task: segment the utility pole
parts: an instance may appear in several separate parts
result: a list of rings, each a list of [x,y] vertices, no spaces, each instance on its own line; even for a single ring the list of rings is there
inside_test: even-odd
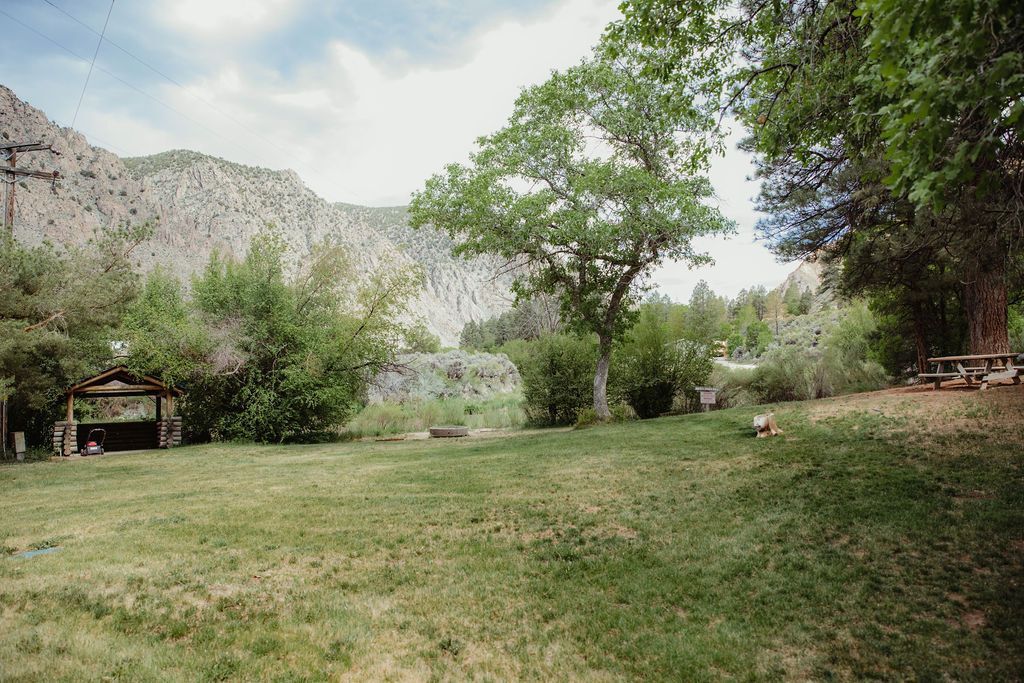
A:
[[[4,225],[8,232],[13,236],[15,211],[15,188],[19,177],[28,177],[52,181],[54,193],[56,189],[56,181],[60,176],[58,171],[48,172],[21,169],[16,166],[17,155],[21,152],[48,151],[52,154],[59,154],[51,146],[40,141],[36,142],[8,143],[0,144],[0,158],[8,161],[8,167],[3,169],[4,176],[5,200]]]

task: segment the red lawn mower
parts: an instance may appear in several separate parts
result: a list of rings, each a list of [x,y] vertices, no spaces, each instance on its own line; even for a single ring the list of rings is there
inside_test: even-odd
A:
[[[105,439],[105,429],[101,428],[95,428],[90,430],[85,446],[80,450],[81,456],[98,455],[104,454],[103,443]]]

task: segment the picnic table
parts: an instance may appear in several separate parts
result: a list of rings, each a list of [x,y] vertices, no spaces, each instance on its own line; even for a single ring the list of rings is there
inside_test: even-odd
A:
[[[987,389],[989,382],[1010,379],[1016,384],[1020,384],[1024,366],[1014,366],[1014,359],[1021,354],[1016,352],[936,357],[927,360],[936,367],[934,372],[918,374],[919,378],[933,380],[935,389],[939,389],[943,380],[954,379],[962,379],[971,387],[978,381],[981,390]]]

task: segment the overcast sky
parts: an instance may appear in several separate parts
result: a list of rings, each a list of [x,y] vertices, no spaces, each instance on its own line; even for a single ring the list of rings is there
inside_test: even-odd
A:
[[[75,125],[93,143],[127,157],[186,147],[241,163],[296,170],[310,187],[328,200],[370,205],[403,205],[426,178],[450,161],[464,161],[476,137],[502,126],[521,87],[543,81],[550,71],[578,63],[617,14],[616,0],[140,0],[122,0],[113,5],[106,34]],[[5,26],[5,49],[0,52],[0,81],[62,126],[71,124],[100,31],[111,6],[109,0],[1,0],[0,26]],[[735,148],[735,136],[726,157],[717,161],[711,174],[724,212],[740,224],[737,236],[700,243],[714,256],[717,265],[693,271],[676,264],[666,265],[654,278],[660,290],[679,300],[686,300],[698,279],[706,279],[717,293],[733,296],[743,287],[778,284],[796,264],[780,264],[754,237],[751,198],[757,193],[748,159]]]

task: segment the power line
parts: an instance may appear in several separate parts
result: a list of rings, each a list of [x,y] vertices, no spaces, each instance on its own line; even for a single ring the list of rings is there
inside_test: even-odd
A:
[[[100,37],[97,44],[90,66],[72,121],[71,127],[73,128],[77,119],[78,114],[88,86],[98,53],[103,42],[104,36],[112,11],[114,0],[111,1]]]
[[[270,139],[194,92],[186,86],[166,73],[117,43],[104,36],[89,25],[50,0],[41,0],[45,3],[95,35],[100,36],[101,40],[114,47],[140,64],[179,88],[186,94],[208,107],[236,125],[240,126],[253,135],[259,138],[283,154],[290,155],[289,151],[279,146]]]
[[[174,78],[121,45],[106,37],[89,25],[51,0],[41,0],[46,4],[95,35],[100,36],[102,41],[110,45],[178,88],[187,95],[210,109],[286,156],[285,164],[296,160],[293,152],[280,146],[271,139],[201,96]],[[299,168],[311,171],[316,175],[327,176],[322,170],[304,162],[300,162]],[[151,99],[156,99],[101,68],[97,68]],[[226,139],[202,124],[195,121],[180,112],[175,112],[217,136]],[[227,140],[233,144],[242,148],[239,142]],[[51,42],[56,42],[51,39],[47,38]]]
[[[160,99],[143,90],[99,65],[94,68],[129,88],[153,101],[205,131],[245,152],[252,152],[240,143],[224,136]],[[1,14],[76,58],[88,64],[88,59],[31,26],[11,15],[2,9],[0,9]]]

